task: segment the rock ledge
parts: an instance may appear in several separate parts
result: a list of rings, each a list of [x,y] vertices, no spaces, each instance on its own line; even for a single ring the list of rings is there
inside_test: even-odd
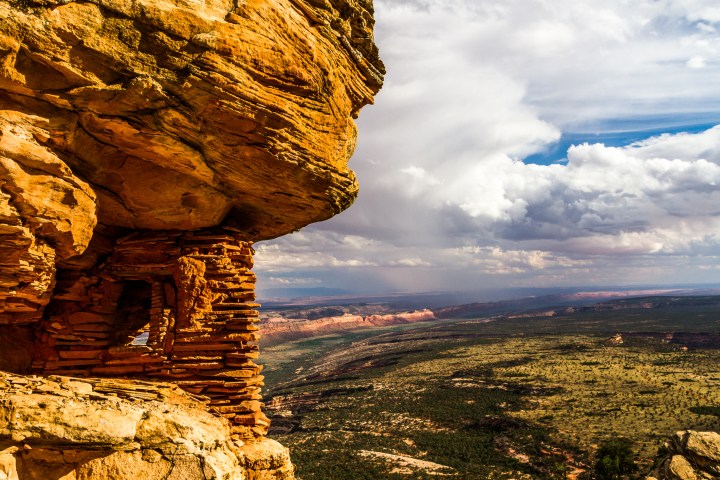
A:
[[[293,479],[293,470],[287,449],[269,438],[247,443],[232,435],[229,422],[208,412],[204,402],[183,391],[175,385],[133,381],[102,379],[78,379],[56,376],[46,378],[0,373],[0,477],[4,480],[88,480],[102,478],[142,480],[234,480]]]
[[[720,434],[713,432],[698,432],[689,430],[677,432],[666,442],[665,447],[666,454],[658,466],[646,480],[711,480],[720,478]]]

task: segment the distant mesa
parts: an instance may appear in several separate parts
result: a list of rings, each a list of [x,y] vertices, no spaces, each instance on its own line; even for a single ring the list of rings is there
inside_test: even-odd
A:
[[[348,307],[326,307],[312,308],[300,313],[299,318],[276,316],[264,316],[260,324],[263,345],[270,345],[305,338],[330,334],[355,329],[366,329],[394,325],[418,323],[437,319],[435,315],[430,309],[411,311],[393,312],[380,306],[358,308]]]

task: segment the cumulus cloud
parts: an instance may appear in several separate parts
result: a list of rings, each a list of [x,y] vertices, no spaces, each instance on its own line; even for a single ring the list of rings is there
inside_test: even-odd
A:
[[[705,57],[698,55],[691,57],[687,62],[687,66],[692,69],[701,69],[706,67],[707,66],[707,62],[705,58]]]
[[[299,268],[305,269],[338,268],[370,267],[377,266],[377,263],[360,257],[342,258],[332,254],[330,250],[322,250],[321,244],[316,244],[313,249],[301,248],[296,248],[291,252],[282,250],[280,243],[257,246],[256,251],[256,259],[263,265],[258,269],[263,272],[273,273],[292,272]],[[342,250],[362,255],[363,252],[356,252],[354,244],[348,243]]]
[[[601,144],[583,144],[569,148],[566,165],[539,166],[507,161],[504,167],[494,166],[496,180],[503,188],[494,190],[496,198],[490,199],[480,180],[463,180],[467,184],[463,196],[454,200],[473,217],[490,217],[494,222],[488,225],[501,238],[516,240],[552,239],[557,240],[602,238],[606,251],[613,251],[612,244],[624,245],[633,237],[636,249],[645,244],[646,253],[664,252],[673,253],[686,252],[692,243],[704,239],[717,225],[720,195],[720,168],[717,157],[720,150],[720,126],[699,134],[666,135],[621,148],[607,147]],[[500,212],[483,210],[482,203],[492,203]],[[467,206],[472,191],[479,191],[478,197]],[[545,248],[567,248],[561,243],[556,243]]]
[[[712,1],[684,0],[593,1],[589,0],[375,0],[377,22],[376,37],[388,69],[386,84],[373,105],[361,112],[359,146],[351,165],[358,174],[362,190],[355,206],[337,217],[287,237],[259,245],[257,268],[261,276],[306,275],[349,288],[455,289],[499,281],[511,285],[677,281],[714,281],[720,250],[720,126],[696,133],[654,134],[628,145],[612,146],[593,140],[592,134],[622,130],[622,124],[649,130],[694,118],[720,118],[720,98],[716,93],[720,77],[720,11]],[[557,142],[564,132],[587,132],[587,141],[570,146],[563,161],[546,165],[529,164],[522,161]]]

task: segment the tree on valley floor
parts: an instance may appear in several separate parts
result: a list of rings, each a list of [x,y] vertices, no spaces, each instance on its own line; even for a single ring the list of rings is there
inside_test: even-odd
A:
[[[637,470],[637,466],[635,462],[635,455],[632,449],[632,443],[629,439],[620,437],[612,437],[604,442],[598,451],[595,467],[596,476],[598,480],[621,480]]]
[[[566,464],[560,463],[553,463],[550,467],[548,472],[551,480],[568,480],[568,473],[569,469]]]

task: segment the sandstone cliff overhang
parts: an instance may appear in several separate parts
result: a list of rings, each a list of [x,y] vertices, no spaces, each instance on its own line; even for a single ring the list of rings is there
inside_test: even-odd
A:
[[[172,381],[205,399],[208,410],[224,420],[237,438],[263,437],[268,425],[260,404],[261,368],[252,361],[257,357],[252,242],[282,235],[347,209],[357,195],[357,181],[347,164],[357,141],[354,119],[380,88],[384,71],[372,39],[372,0],[0,0],[0,368],[15,372],[87,376],[117,376]]]
[[[88,271],[112,253],[114,241],[136,230],[192,231],[223,225],[250,241],[273,238],[327,218],[350,206],[358,191],[357,182],[347,163],[355,148],[356,128],[353,119],[381,87],[384,69],[373,41],[372,0],[91,0],[0,0],[0,323],[37,321],[51,297],[57,269]]]
[[[101,225],[131,229],[168,229],[191,230],[230,223],[247,234],[247,240],[270,239],[333,215],[350,206],[358,191],[355,176],[346,164],[355,147],[356,128],[352,119],[363,105],[370,103],[382,83],[383,68],[372,39],[372,4],[370,0],[170,0],[97,0],[77,2],[62,0],[0,0],[0,98],[4,192],[18,211],[24,209],[23,180],[13,169],[40,171],[66,181],[59,204],[78,204],[81,217],[76,223],[62,213],[59,217],[72,228],[92,229],[93,203],[97,202],[97,220]],[[75,235],[70,243],[54,240],[70,254],[81,249],[88,235]],[[25,223],[38,213],[19,211]]]

